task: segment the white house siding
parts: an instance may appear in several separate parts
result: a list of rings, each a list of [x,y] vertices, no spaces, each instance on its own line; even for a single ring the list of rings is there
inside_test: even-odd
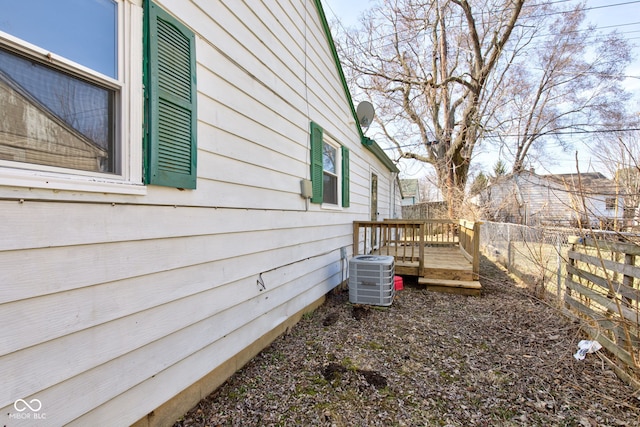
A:
[[[547,224],[558,222],[566,225],[572,217],[571,201],[568,193],[555,183],[524,171],[522,174],[501,180],[490,186],[490,203],[492,212],[500,212],[499,219],[520,222],[530,225]]]
[[[599,220],[606,219],[613,220],[617,214],[620,219],[622,212],[622,198],[618,199],[619,209],[606,209],[606,198],[616,198],[615,191],[611,191],[611,183],[603,178],[587,182],[587,176],[583,185],[583,191],[576,190],[579,186],[576,177],[574,182],[561,183],[560,178],[553,179],[547,176],[541,176],[526,172],[504,178],[500,178],[488,188],[482,199],[491,212],[497,215],[499,220],[506,220],[520,222],[530,225],[569,225],[575,222],[579,215],[583,220],[588,218],[592,225],[598,225]]]
[[[146,196],[3,186],[0,180],[0,325],[0,377],[0,421],[6,426],[33,425],[34,419],[18,419],[13,404],[18,399],[38,399],[42,404],[38,425],[126,425],[134,423],[318,299],[347,278],[341,248],[352,254],[352,221],[369,219],[371,172],[378,174],[379,210],[383,218],[393,217],[393,176],[385,166],[360,144],[360,138],[313,0],[262,2],[168,0],[157,2],[197,34],[198,128],[198,186],[193,192],[149,185]],[[300,197],[300,180],[309,178],[309,121],[316,122],[351,152],[351,207],[327,210]]]
[[[615,209],[605,210],[606,195],[601,193],[605,191],[604,187],[596,187],[592,188],[585,186],[582,191],[578,191],[578,182],[573,183],[569,181],[566,185],[546,177],[527,173],[523,173],[516,178],[522,197],[525,202],[527,223],[531,225],[546,224],[569,225],[576,220],[578,216],[589,219],[594,225],[598,224],[599,219],[615,217]]]
[[[568,221],[571,214],[570,206],[571,202],[568,197],[568,193],[547,180],[536,175],[530,174],[526,172],[515,177],[516,184],[519,188],[523,203],[521,212],[527,224],[534,225],[562,220]]]

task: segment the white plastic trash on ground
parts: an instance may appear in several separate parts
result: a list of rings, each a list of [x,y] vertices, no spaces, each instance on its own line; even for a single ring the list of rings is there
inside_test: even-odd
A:
[[[589,340],[581,340],[578,344],[578,351],[574,354],[574,358],[578,360],[582,360],[586,358],[586,354],[595,352],[602,348],[601,344],[594,340],[593,341]]]

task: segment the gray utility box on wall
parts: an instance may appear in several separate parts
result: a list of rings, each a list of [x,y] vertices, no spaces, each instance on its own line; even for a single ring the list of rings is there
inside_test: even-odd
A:
[[[388,306],[392,304],[395,293],[394,278],[394,257],[390,256],[364,255],[359,255],[352,258],[349,262],[349,302],[357,304],[362,304]]]

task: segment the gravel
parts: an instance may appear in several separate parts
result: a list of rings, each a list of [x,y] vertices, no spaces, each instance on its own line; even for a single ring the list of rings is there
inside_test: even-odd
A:
[[[281,336],[214,392],[176,422],[175,426],[534,426],[640,426],[640,401],[636,392],[620,380],[594,352],[581,361],[574,359],[578,341],[586,338],[576,325],[562,316],[558,310],[534,297],[488,260],[483,259],[481,265],[483,292],[480,298],[430,292],[415,284],[405,284],[390,307],[356,306],[349,303],[347,290],[336,290],[329,295],[326,303],[303,319],[285,335]]]

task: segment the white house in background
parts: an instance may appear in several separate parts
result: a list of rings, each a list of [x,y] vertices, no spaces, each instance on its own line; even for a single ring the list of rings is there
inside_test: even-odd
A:
[[[41,10],[30,10],[29,2],[0,2],[0,112],[0,325],[1,425],[77,425],[81,426],[168,425],[209,393],[347,278],[346,263],[352,252],[352,221],[389,218],[398,212],[397,169],[375,142],[363,137],[319,0],[244,2],[233,0],[104,0],[88,2],[61,0],[40,4]]]
[[[414,205],[421,202],[420,187],[418,179],[400,179],[400,181],[402,192],[402,206]]]
[[[617,191],[615,183],[600,173],[565,174],[555,175],[538,175],[531,171],[522,172],[493,179],[486,188],[474,198],[474,203],[481,207],[487,219],[529,225],[577,226],[579,221],[584,226],[600,227],[607,228],[613,226],[614,222],[622,219],[624,199]]]

